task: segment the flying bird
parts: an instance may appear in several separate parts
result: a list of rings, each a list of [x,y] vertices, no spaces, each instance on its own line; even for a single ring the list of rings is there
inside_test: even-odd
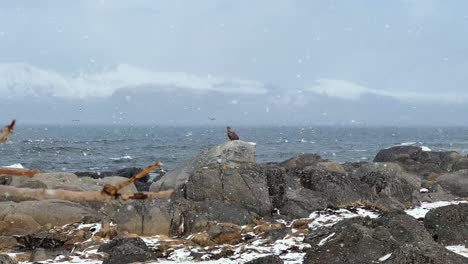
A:
[[[216,118],[212,117],[208,117],[208,119],[212,121],[216,120]]]
[[[16,120],[13,120],[10,125],[6,126],[5,128],[0,131],[0,144],[1,144],[7,141],[12,133],[13,133],[13,130],[16,123]]]
[[[239,140],[239,137],[234,131],[233,132],[229,126],[227,128],[227,134],[228,138],[232,141],[235,140]]]

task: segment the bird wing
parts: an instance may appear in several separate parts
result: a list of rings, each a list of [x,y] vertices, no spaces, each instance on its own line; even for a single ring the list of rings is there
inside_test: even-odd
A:
[[[10,125],[6,126],[5,128],[1,130],[0,137],[0,144],[5,143],[9,138],[13,132],[14,127],[16,123],[16,120],[13,120]]]

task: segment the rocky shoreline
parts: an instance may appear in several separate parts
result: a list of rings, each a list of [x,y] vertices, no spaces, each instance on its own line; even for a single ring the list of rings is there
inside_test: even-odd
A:
[[[231,141],[201,153],[172,171],[158,171],[125,188],[124,192],[175,190],[170,200],[145,200],[98,202],[85,201],[39,200],[18,201],[7,193],[0,193],[0,250],[5,254],[0,256],[0,263],[32,262],[57,263],[127,263],[136,262],[159,263],[187,263],[196,262],[219,263],[468,263],[468,158],[456,152],[434,152],[412,146],[399,146],[381,150],[372,162],[346,163],[342,164],[323,159],[315,154],[300,155],[280,163],[257,164],[255,160],[255,144],[241,141]],[[138,172],[138,168],[130,168],[119,172],[101,173],[40,173],[31,178],[8,176],[0,176],[0,184],[14,187],[49,190],[98,191],[104,184],[118,182]]]

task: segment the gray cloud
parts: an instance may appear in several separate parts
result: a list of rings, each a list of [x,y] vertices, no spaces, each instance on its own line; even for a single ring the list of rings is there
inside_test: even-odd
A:
[[[376,1],[361,0],[351,1],[318,0],[314,1],[242,1],[212,0],[202,1],[111,1],[99,0],[66,1],[47,0],[43,1],[4,1],[0,3],[0,93],[14,101],[18,96],[47,98],[47,100],[77,100],[97,97],[115,107],[113,97],[122,90],[145,90],[162,91],[180,107],[188,103],[177,96],[181,91],[205,94],[208,99],[193,100],[195,109],[215,105],[222,100],[241,113],[248,112],[243,121],[256,123],[249,118],[266,118],[270,122],[347,122],[332,114],[329,109],[360,115],[346,119],[357,119],[367,116],[369,124],[378,118],[361,114],[379,106],[366,101],[371,95],[395,106],[407,105],[411,109],[426,109],[417,116],[431,125],[437,120],[443,123],[444,119],[435,117],[436,109],[424,108],[432,104],[442,105],[447,111],[446,122],[455,124],[464,120],[449,113],[460,110],[455,107],[468,101],[468,94],[465,85],[468,81],[468,36],[464,33],[468,25],[468,2],[424,0]],[[400,118],[389,120],[415,121],[414,111],[404,109]],[[18,112],[1,104],[0,109],[5,115],[13,115]],[[348,106],[362,107],[361,112],[349,111]],[[280,110],[294,117],[281,119]],[[107,114],[99,117],[102,122],[109,122]],[[263,113],[256,116],[252,112]]]

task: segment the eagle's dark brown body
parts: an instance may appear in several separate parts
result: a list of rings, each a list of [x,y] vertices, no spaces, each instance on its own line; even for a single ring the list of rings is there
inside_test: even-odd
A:
[[[239,136],[233,131],[232,131],[230,127],[227,127],[227,134],[228,138],[232,141],[233,140],[239,140]]]

